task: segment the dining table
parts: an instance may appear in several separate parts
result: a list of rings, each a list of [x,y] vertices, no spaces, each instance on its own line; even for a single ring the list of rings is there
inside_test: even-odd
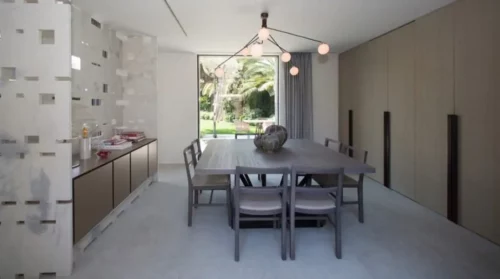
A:
[[[352,175],[366,173],[374,173],[376,168],[313,141],[302,139],[291,139],[287,140],[282,148],[276,152],[269,153],[259,149],[254,145],[253,140],[241,139],[214,139],[209,141],[199,160],[195,169],[196,174],[203,175],[235,175],[237,166],[261,168],[279,168],[283,167],[290,168],[293,166],[304,166],[327,169],[330,168],[343,168],[346,175]],[[258,221],[256,222],[245,222],[241,228],[273,227],[273,224],[265,221]],[[312,227],[317,225],[316,221],[302,221],[297,223],[297,227]],[[261,175],[262,186],[266,186],[266,179],[265,175]],[[240,177],[245,186],[252,186],[245,182],[244,177]]]

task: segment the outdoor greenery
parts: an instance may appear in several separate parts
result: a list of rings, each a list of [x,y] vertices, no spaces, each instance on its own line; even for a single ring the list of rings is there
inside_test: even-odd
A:
[[[200,114],[200,130],[201,134],[231,134],[235,132],[234,123],[235,120],[267,119],[274,116],[275,104],[275,91],[277,59],[273,57],[261,58],[256,58],[238,57],[230,60],[224,65],[225,75],[223,79],[217,79],[214,73],[215,67],[226,57],[200,57],[200,94],[199,98]],[[221,109],[214,111],[214,104],[217,100]],[[214,120],[216,128],[214,132]]]

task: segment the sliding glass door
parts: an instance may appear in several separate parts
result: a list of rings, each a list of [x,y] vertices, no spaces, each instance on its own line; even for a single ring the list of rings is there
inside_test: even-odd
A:
[[[266,56],[258,58],[237,56],[232,58],[223,65],[224,76],[220,78],[215,77],[215,68],[229,56],[204,56],[198,56],[199,82],[199,135],[202,139],[225,138],[235,138],[235,135],[251,138],[253,134],[260,132],[268,126],[277,123],[278,83],[278,58],[274,56]]]

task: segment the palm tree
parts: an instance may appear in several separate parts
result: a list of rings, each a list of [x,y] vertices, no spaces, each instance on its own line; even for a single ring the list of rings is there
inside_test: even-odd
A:
[[[215,92],[217,81],[217,79],[214,73],[210,71],[201,63],[200,64],[200,83],[201,95],[210,96],[212,96]]]
[[[246,96],[256,91],[262,92],[266,91],[272,96],[274,96],[275,92],[274,88],[275,84],[276,66],[276,58],[263,58],[259,59],[249,58],[240,59],[240,63],[242,63],[242,68],[243,80],[240,88],[239,89],[239,93]]]

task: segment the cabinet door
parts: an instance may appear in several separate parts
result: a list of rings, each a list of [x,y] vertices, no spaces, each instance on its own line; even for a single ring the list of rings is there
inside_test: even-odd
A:
[[[499,155],[498,151],[499,139],[499,126],[498,122],[500,107],[499,97],[500,93],[499,80],[500,71],[499,50],[499,30],[500,5],[498,0],[486,0],[482,1],[458,1],[455,17],[455,68],[456,112],[459,116],[459,207],[459,222],[465,227],[493,241],[500,243],[500,210]]]
[[[118,206],[125,198],[127,198],[130,193],[131,185],[130,173],[131,168],[130,159],[130,154],[128,154],[118,159],[113,162],[114,166],[114,207]]]
[[[359,61],[360,70],[362,74],[359,84],[362,86],[360,92],[359,105],[357,105],[356,118],[355,126],[357,127],[357,138],[354,145],[364,150],[368,151],[368,158],[367,163],[376,168],[376,173],[368,175],[379,182],[383,183],[384,157],[384,130],[383,119],[384,113],[387,109],[387,37],[385,36],[369,42],[365,46]]]
[[[453,114],[453,26],[453,17],[454,5],[450,5],[416,21],[415,27],[416,31],[416,83],[415,102],[416,106],[415,155],[415,200],[421,204],[445,216],[447,216],[447,114]]]
[[[107,164],[79,178],[74,181],[74,238],[75,244],[83,237],[97,224],[112,211],[113,207],[113,191],[112,189],[113,185],[112,164]]]
[[[158,170],[157,148],[157,147],[157,141],[154,142],[148,145],[149,159],[149,166],[148,170],[149,177],[150,177],[156,174]]]
[[[139,187],[148,177],[148,146],[144,146],[131,153],[131,191],[133,191]]]
[[[339,58],[339,139],[343,144],[348,144],[349,140],[349,121],[348,114],[351,107],[352,84],[353,68],[353,58],[352,51],[348,51],[341,54]]]
[[[392,32],[388,36],[388,98],[389,110],[391,113],[391,183],[393,189],[412,199],[416,198],[415,197],[415,128],[415,38],[414,33],[416,24],[412,23]]]

